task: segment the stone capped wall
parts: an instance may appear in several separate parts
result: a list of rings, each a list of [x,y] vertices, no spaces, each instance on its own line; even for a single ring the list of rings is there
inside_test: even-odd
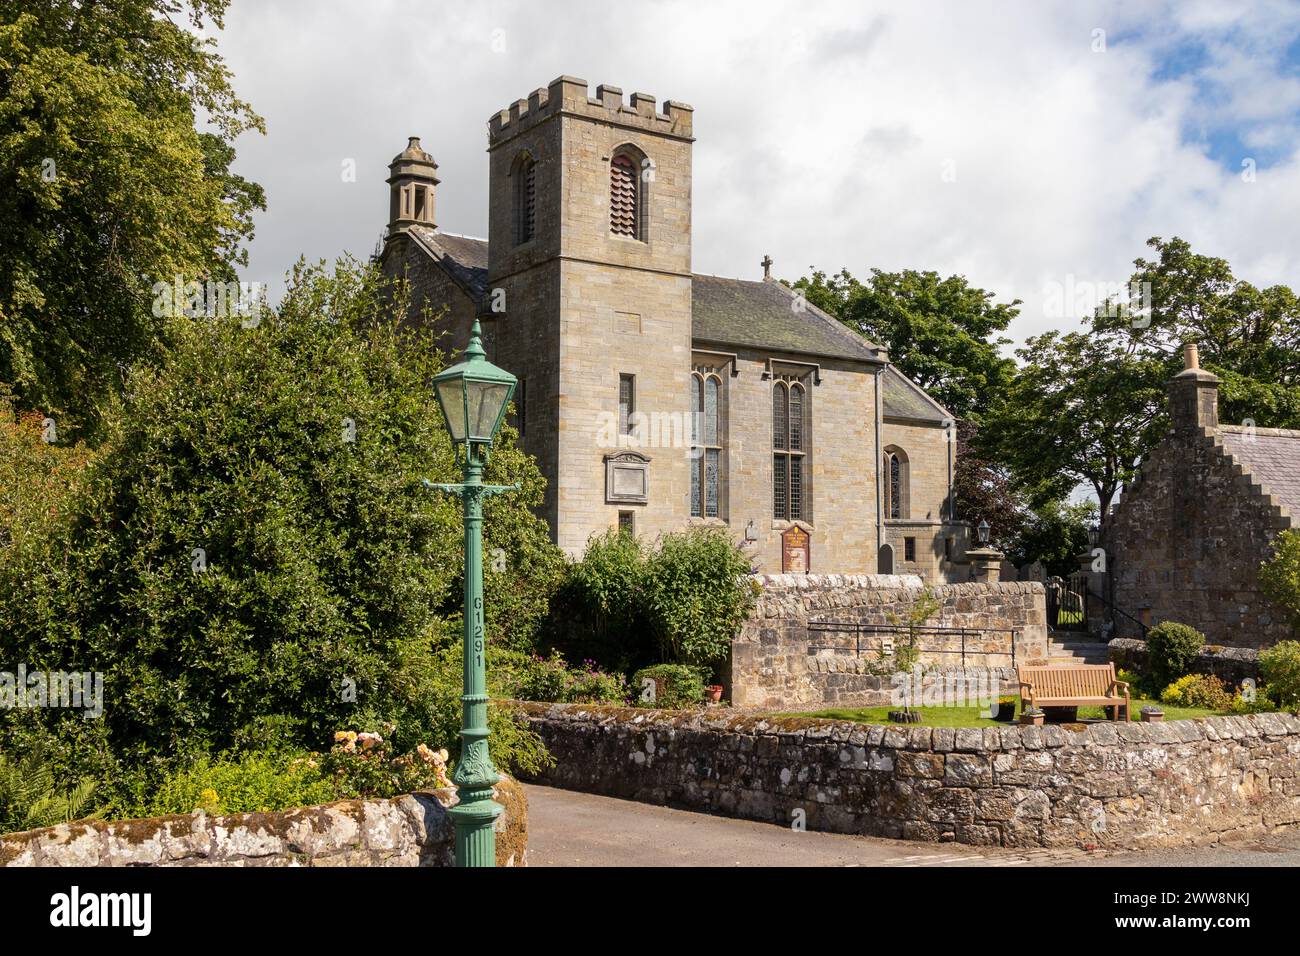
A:
[[[726,689],[732,705],[792,710],[836,706],[877,706],[890,703],[891,678],[871,673],[879,659],[873,637],[858,638],[850,631],[809,631],[809,621],[857,622],[889,625],[891,615],[904,616],[923,589],[919,577],[903,575],[813,575],[765,575],[758,578],[763,589],[756,607],[733,642]],[[1017,630],[1015,664],[1045,659],[1047,642],[1045,590],[1037,581],[1004,583],[939,585],[930,589],[942,608],[926,625],[985,630],[966,635],[966,665],[969,670],[997,669],[1003,678],[1013,677],[1009,634],[992,632]],[[961,668],[961,640],[955,636],[924,636],[919,640],[924,664],[948,671]]]
[[[1213,842],[1228,834],[1257,835],[1300,822],[1300,718],[1279,713],[1172,722],[960,729],[869,725],[803,718],[778,718],[724,711],[681,712],[575,705],[518,704],[558,762],[539,781],[555,786],[658,804],[667,804],[790,826],[801,810],[808,829],[899,838],[1014,847],[1053,846],[1148,847]]]
[[[1239,686],[1247,679],[1259,682],[1259,653],[1256,649],[1213,645],[1205,645],[1191,665],[1192,672],[1217,676],[1230,685]],[[1148,656],[1147,643],[1142,639],[1118,638],[1111,641],[1108,646],[1108,659],[1118,667],[1141,673],[1146,669]]]
[[[87,821],[0,836],[0,866],[452,866],[454,861],[454,832],[447,810],[457,802],[454,789],[415,793],[387,800],[350,800],[322,806],[267,813],[248,813],[211,817],[198,810],[192,814],[109,822]],[[516,781],[503,776],[495,797],[506,809],[497,819],[497,866],[526,866],[527,807],[523,789]]]

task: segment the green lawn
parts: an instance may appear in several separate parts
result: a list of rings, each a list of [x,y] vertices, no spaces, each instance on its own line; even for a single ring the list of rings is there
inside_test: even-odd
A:
[[[981,717],[981,707],[921,707],[921,726],[942,727],[963,727],[1006,726],[1005,723]],[[889,706],[848,709],[834,708],[808,713],[789,713],[776,715],[783,717],[811,717],[851,721],[872,724],[890,724],[888,712],[897,708]],[[1131,702],[1131,720],[1138,721],[1140,709],[1145,706],[1156,706],[1164,711],[1166,720],[1216,716],[1222,712],[1201,708],[1173,707],[1153,700],[1134,698]],[[1082,707],[1078,713],[1079,718],[1103,718],[1102,708]]]

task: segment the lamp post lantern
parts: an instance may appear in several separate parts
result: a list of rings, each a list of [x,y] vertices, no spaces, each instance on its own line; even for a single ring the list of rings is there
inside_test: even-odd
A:
[[[985,545],[989,542],[990,534],[990,527],[986,520],[982,519],[977,528],[978,538],[981,545]]]
[[[464,450],[463,485],[424,483],[429,487],[457,493],[462,497],[465,529],[464,626],[461,752],[452,779],[458,790],[459,803],[450,810],[455,832],[455,860],[457,866],[491,867],[495,865],[495,821],[502,809],[492,798],[499,775],[490,758],[488,739],[484,609],[482,581],[482,502],[486,497],[519,487],[485,485],[481,480],[492,445],[517,382],[514,376],[488,362],[482,345],[479,320],[475,319],[462,361],[436,374],[432,383],[455,448]]]

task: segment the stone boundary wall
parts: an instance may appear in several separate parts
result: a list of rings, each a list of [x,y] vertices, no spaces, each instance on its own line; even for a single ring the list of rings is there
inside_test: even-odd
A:
[[[447,810],[456,803],[455,789],[441,789],[384,800],[348,800],[327,805],[276,812],[236,814],[210,817],[202,812],[120,821],[84,821],[30,831],[0,835],[0,866],[386,866],[452,866],[454,861],[454,832]],[[497,866],[526,866],[527,808],[523,787],[503,775],[495,799],[506,809],[497,819]]]
[[[910,575],[813,575],[763,575],[756,578],[762,587],[756,606],[733,641],[724,687],[732,705],[798,710],[835,706],[878,706],[890,703],[891,677],[879,675],[880,663],[875,647],[858,652],[852,632],[808,631],[808,621],[856,622],[889,625],[891,615],[904,616],[923,588],[921,578]],[[1045,590],[1040,582],[938,584],[930,589],[942,608],[926,625],[1018,632],[1016,664],[1044,660],[1047,653]],[[1015,692],[1008,635],[987,633],[967,638],[968,670],[1000,669],[1006,691]],[[929,636],[921,639],[921,662],[944,672],[960,669],[960,642],[954,637]]]
[[[1096,846],[1113,848],[1186,845],[1215,842],[1227,834],[1259,835],[1300,821],[1300,717],[1268,714],[1164,722],[963,729],[868,725],[807,718],[779,718],[714,709],[708,712],[522,703],[516,705],[558,761],[537,780],[552,786],[787,825],[802,811],[809,829],[897,838],[1015,847]]]
[[[1216,645],[1205,645],[1201,650],[1198,657],[1192,664],[1192,672],[1218,676],[1227,684],[1238,686],[1247,679],[1259,682],[1259,650],[1251,648]],[[1111,641],[1108,646],[1109,660],[1118,667],[1140,672],[1146,669],[1148,652],[1145,640],[1130,638],[1118,638]]]

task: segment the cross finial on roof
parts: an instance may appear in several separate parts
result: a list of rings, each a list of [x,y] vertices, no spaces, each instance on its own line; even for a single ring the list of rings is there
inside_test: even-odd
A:
[[[765,254],[761,264],[764,272],[763,277],[765,281],[771,279],[770,270],[773,261],[769,255]]]

